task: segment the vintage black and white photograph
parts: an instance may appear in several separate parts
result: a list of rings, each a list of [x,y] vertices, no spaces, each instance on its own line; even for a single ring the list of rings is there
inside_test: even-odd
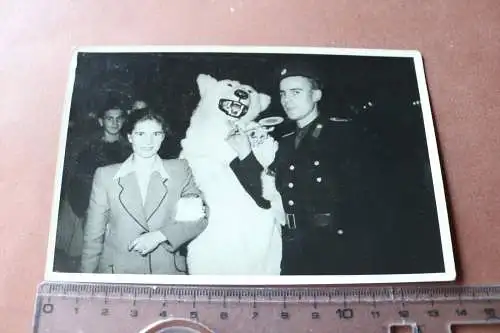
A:
[[[444,281],[454,280],[456,274],[443,178],[422,56],[418,51],[280,47],[176,47],[104,47],[82,48],[75,52],[69,77],[67,99],[63,117],[46,271],[46,280],[172,284],[333,284]]]

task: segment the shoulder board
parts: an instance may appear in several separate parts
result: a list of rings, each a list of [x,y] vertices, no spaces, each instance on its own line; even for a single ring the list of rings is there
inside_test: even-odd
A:
[[[336,122],[349,122],[353,120],[349,118],[347,118],[331,117],[330,116],[329,121]]]
[[[296,133],[293,131],[291,132],[289,132],[282,135],[281,138],[289,137],[290,136]]]

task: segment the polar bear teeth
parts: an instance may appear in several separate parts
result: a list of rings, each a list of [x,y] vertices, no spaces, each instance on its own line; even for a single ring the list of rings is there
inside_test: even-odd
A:
[[[248,110],[248,106],[237,101],[232,100],[228,99],[220,99],[219,102],[219,109],[228,115],[232,117],[239,118],[243,117],[247,112]]]

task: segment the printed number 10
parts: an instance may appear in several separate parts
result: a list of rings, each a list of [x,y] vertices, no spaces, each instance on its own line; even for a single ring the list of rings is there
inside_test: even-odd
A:
[[[340,319],[349,319],[353,318],[354,314],[353,310],[349,308],[345,308],[347,309],[338,309],[336,312],[338,315]]]

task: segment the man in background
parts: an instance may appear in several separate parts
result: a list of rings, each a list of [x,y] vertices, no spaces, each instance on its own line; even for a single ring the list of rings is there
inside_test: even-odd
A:
[[[109,104],[100,110],[97,116],[99,131],[90,136],[77,155],[68,178],[68,183],[65,187],[65,193],[61,199],[56,244],[56,250],[58,250],[58,259],[55,263],[55,270],[66,271],[76,271],[79,265],[83,241],[83,225],[89,202],[94,173],[97,168],[107,165],[122,162],[130,155],[131,151],[128,143],[121,133],[125,118],[125,110],[119,105]]]
[[[77,156],[75,169],[71,180],[68,196],[72,209],[78,217],[84,217],[87,209],[94,172],[99,167],[111,164],[123,162],[131,153],[128,143],[121,134],[121,130],[125,119],[125,112],[117,106],[108,106],[98,114],[98,123],[102,130],[92,137]]]

